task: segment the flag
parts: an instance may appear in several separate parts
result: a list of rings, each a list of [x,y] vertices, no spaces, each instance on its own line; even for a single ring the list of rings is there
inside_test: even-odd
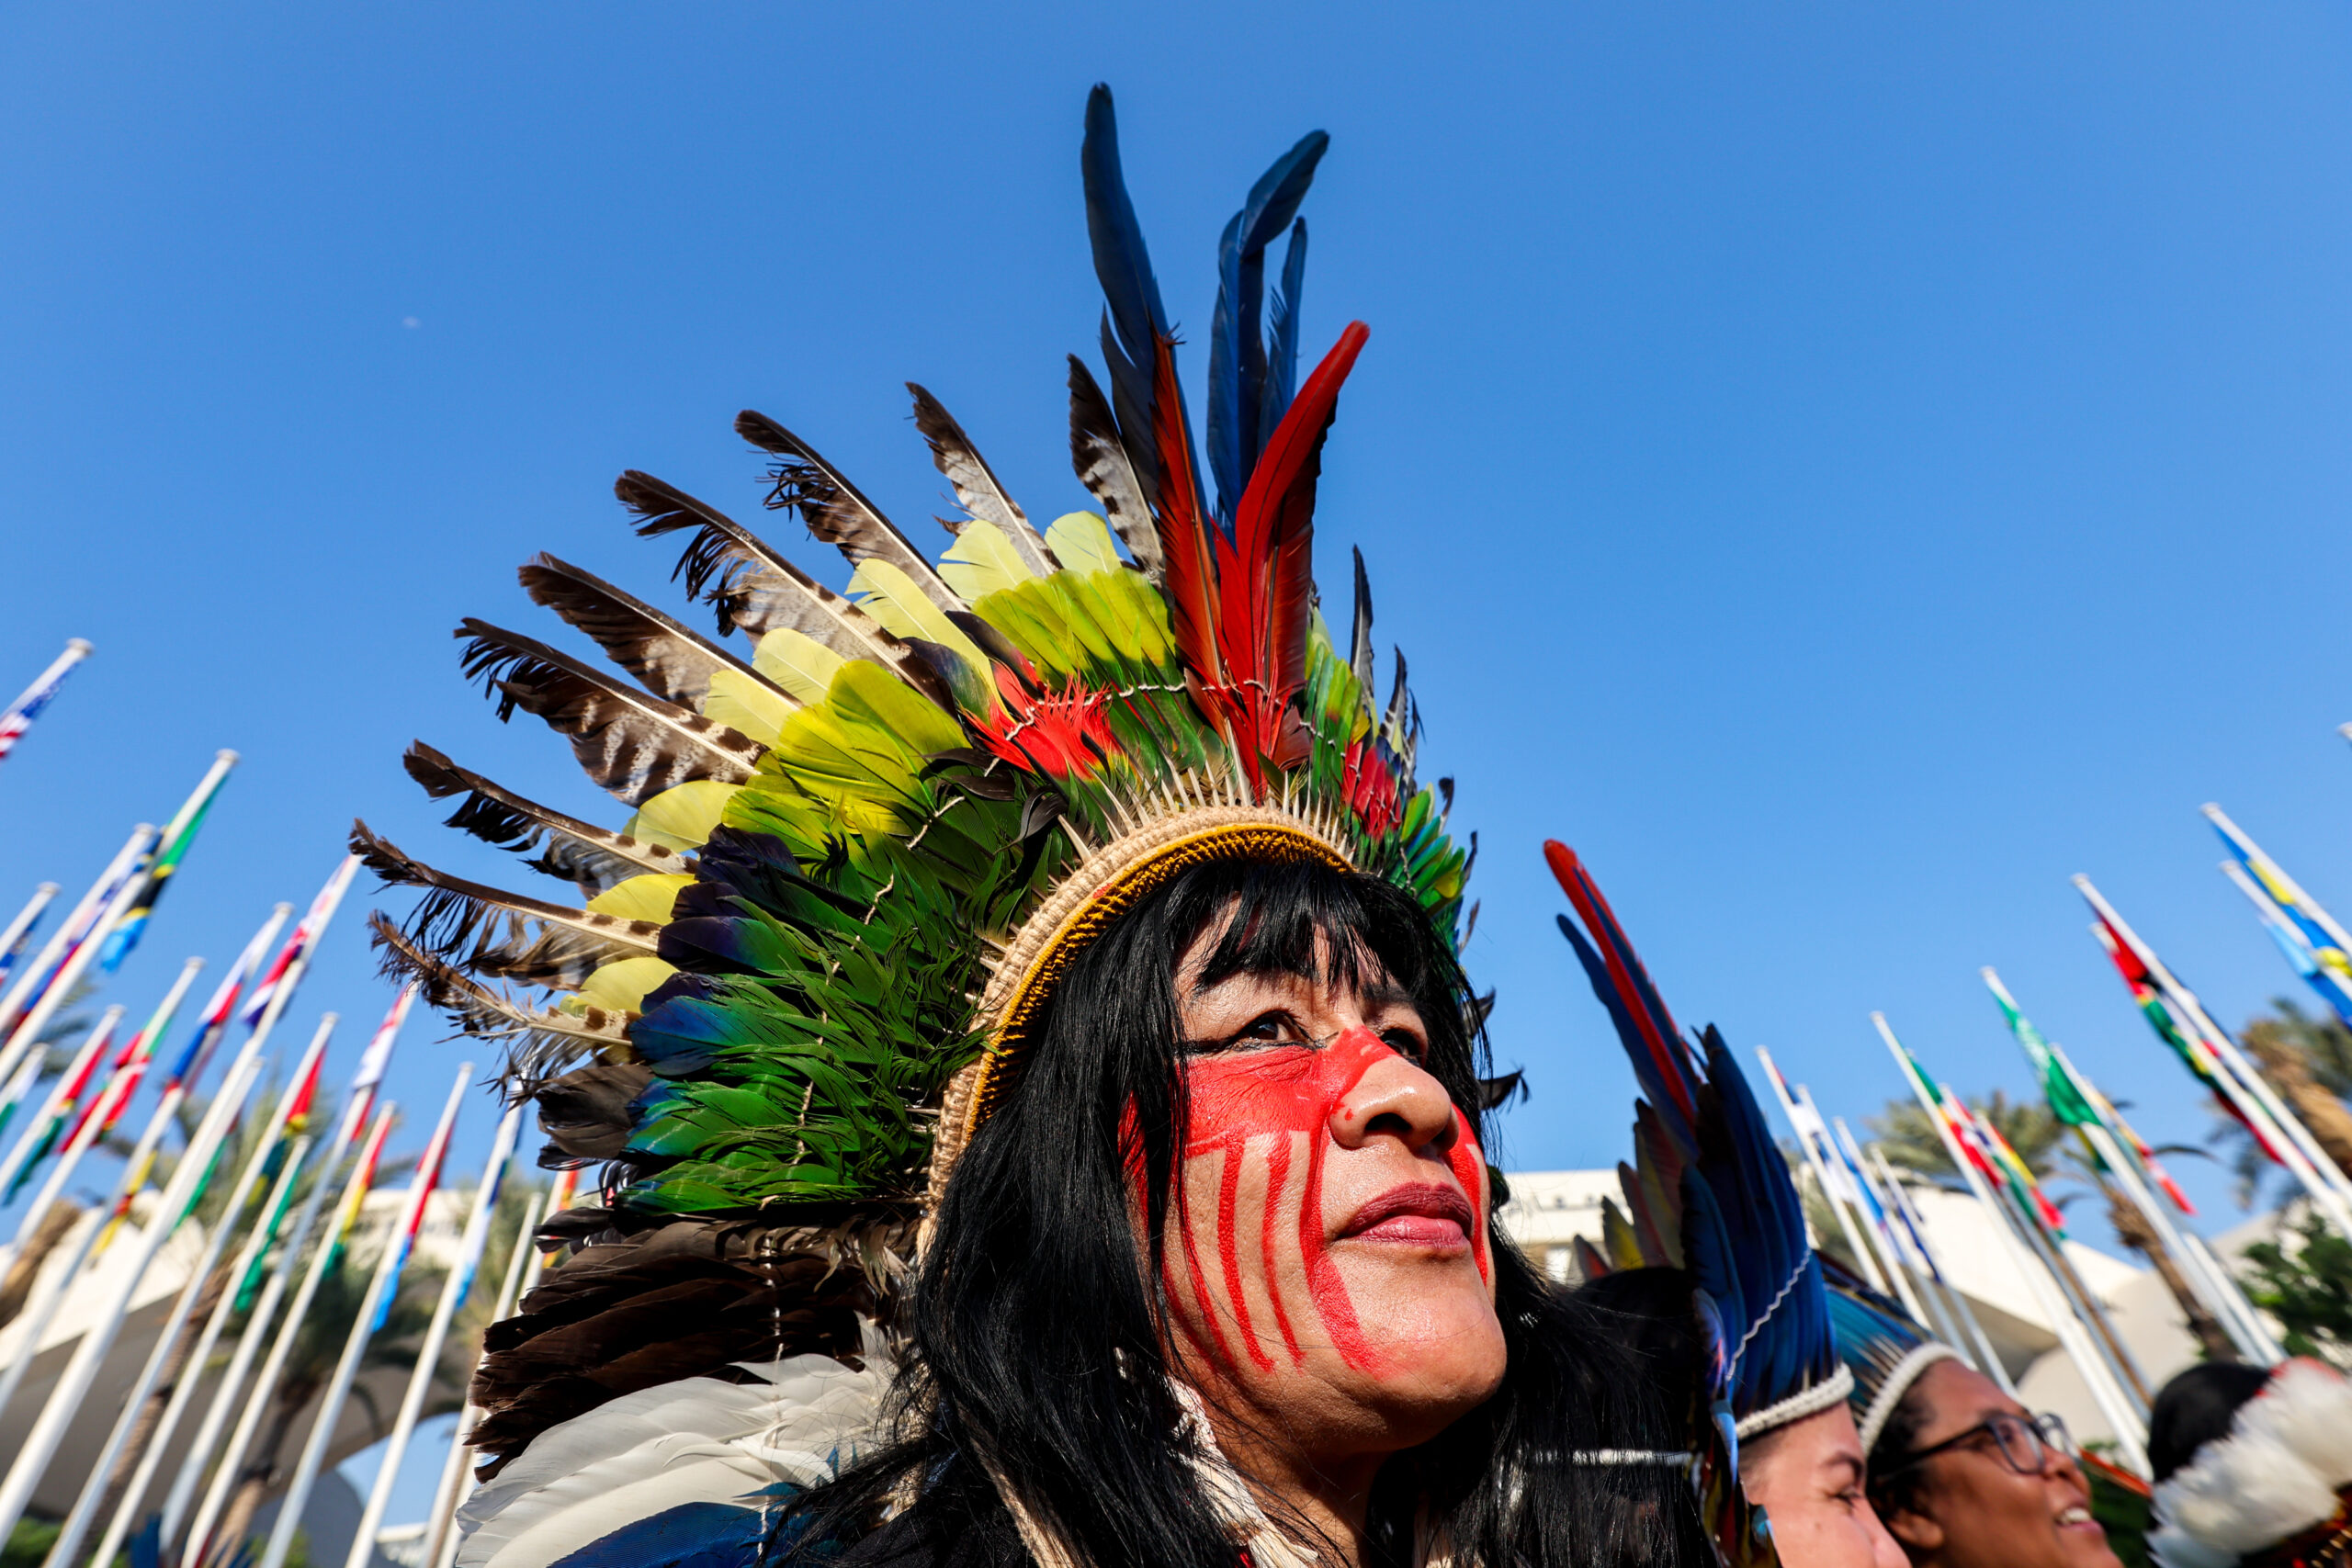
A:
[[[192,958],[186,964],[155,1012],[123,1048],[115,1064],[115,1077],[103,1094],[82,1113],[84,1118],[93,1115],[100,1116],[99,1136],[112,1131],[137,1089],[155,1053],[156,1046],[165,1033],[198,971],[202,967],[202,960]],[[73,1133],[78,1134],[82,1122],[78,1118]]]
[[[255,933],[208,1003],[198,1021],[198,1027],[170,1068],[165,1080],[168,1089],[200,1077],[215,1047],[227,1032],[235,1012],[238,997],[290,911],[290,906],[281,902]]]
[[[1993,969],[1986,967],[1980,972],[2014,1036],[2040,1077],[2044,1096],[2054,1117],[2070,1128],[2098,1123],[2100,1119],[2097,1109],[2085,1098],[2064,1066],[2057,1052],[2023,1014]]]
[[[424,1222],[429,1201],[438,1185],[462,1095],[462,1079],[458,1092],[454,1092],[416,1168],[401,1220],[390,1246],[395,1250],[386,1269],[390,1284],[381,1293],[368,1332],[379,1332],[389,1316],[399,1280]]]
[[[93,650],[90,642],[78,637],[70,639],[64,651],[5,710],[0,710],[0,759],[5,759],[33,721],[57,693],[69,672]]]
[[[489,1218],[492,1216],[519,1139],[523,1105],[519,1102],[508,1110],[498,1127],[475,1200],[475,1217],[468,1227],[457,1265],[454,1305],[463,1306],[487,1247],[490,1228]]]
[[[142,886],[133,904],[106,936],[96,961],[103,971],[113,974],[138,942],[164,890],[190,848],[225,780],[238,760],[236,752],[224,750],[163,830],[154,854],[146,869]]]
[[[401,989],[365,1049],[350,1086],[345,1122],[338,1141],[348,1144],[368,1113],[386,1071],[399,1033],[417,994],[418,987],[413,983]]]
[[[250,1028],[255,1027],[281,989],[298,982],[312,949],[344,896],[361,860],[354,854],[340,863],[238,1014],[239,1021]]]
[[[363,1145],[355,1169],[326,1233],[323,1245],[330,1250],[330,1267],[336,1266],[358,1219],[368,1193],[373,1187],[384,1143],[390,1128],[391,1117],[380,1114]]]
[[[4,1133],[17,1110],[30,1092],[46,1063],[48,1051],[46,1046],[34,1049],[5,1086],[0,1086],[0,1133]]]
[[[2346,1022],[2352,1019],[2352,936],[2217,807],[2209,803],[2201,810],[2214,827],[2231,858],[2223,866],[2255,904],[2291,964]]]
[[[40,918],[60,889],[56,883],[42,883],[5,931],[0,932],[0,987],[6,986],[20,964]]]

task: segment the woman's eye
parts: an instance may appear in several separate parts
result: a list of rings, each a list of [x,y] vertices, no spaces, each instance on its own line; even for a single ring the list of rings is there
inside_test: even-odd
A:
[[[1278,1043],[1295,1038],[1297,1033],[1288,1013],[1273,1011],[1261,1015],[1246,1025],[1231,1038],[1233,1043]]]
[[[1410,1060],[1419,1062],[1426,1054],[1426,1043],[1411,1030],[1401,1027],[1396,1027],[1383,1032],[1380,1036],[1384,1043]]]

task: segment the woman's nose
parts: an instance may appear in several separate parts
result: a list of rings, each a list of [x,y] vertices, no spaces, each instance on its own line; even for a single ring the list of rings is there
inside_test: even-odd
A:
[[[1366,1031],[1359,1028],[1344,1032],[1334,1047],[1360,1051],[1367,1064],[1351,1089],[1340,1097],[1329,1116],[1330,1135],[1344,1148],[1358,1148],[1377,1136],[1395,1136],[1412,1152],[1450,1147],[1456,1132],[1455,1107],[1444,1088],[1432,1075]]]

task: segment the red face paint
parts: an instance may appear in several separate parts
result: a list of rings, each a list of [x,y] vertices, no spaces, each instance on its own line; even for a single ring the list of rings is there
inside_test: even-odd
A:
[[[1305,1359],[1292,1316],[1293,1308],[1310,1310],[1347,1365],[1374,1371],[1379,1359],[1363,1331],[1326,1236],[1322,1187],[1334,1119],[1369,1070],[1398,1054],[1366,1029],[1353,1027],[1319,1050],[1304,1044],[1239,1051],[1194,1062],[1186,1068],[1192,1127],[1184,1164],[1206,1181],[1203,1161],[1218,1161],[1213,1237],[1195,1237],[1204,1215],[1190,1203],[1180,1215],[1181,1245],[1170,1250],[1165,1284],[1172,1300],[1188,1302],[1201,1319],[1184,1329],[1197,1349],[1238,1371],[1243,1359],[1261,1371],[1272,1371],[1280,1355],[1295,1365]],[[1487,1211],[1485,1159],[1465,1117],[1453,1109],[1454,1139],[1443,1156],[1477,1217]],[[1465,1228],[1481,1280],[1489,1278],[1490,1261],[1483,1220]],[[1281,1211],[1296,1187],[1296,1276],[1284,1265],[1289,1231]],[[1245,1267],[1245,1248],[1255,1248],[1260,1273],[1254,1295]],[[1285,1302],[1285,1281],[1303,1275],[1305,1301]],[[1260,1198],[1244,1199],[1245,1176],[1261,1175]]]

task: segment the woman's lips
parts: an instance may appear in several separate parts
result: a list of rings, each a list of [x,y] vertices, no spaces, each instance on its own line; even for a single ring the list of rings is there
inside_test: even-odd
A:
[[[1411,1183],[1391,1189],[1363,1204],[1342,1228],[1340,1237],[1433,1248],[1465,1249],[1476,1217],[1469,1201],[1456,1189],[1439,1183]]]

